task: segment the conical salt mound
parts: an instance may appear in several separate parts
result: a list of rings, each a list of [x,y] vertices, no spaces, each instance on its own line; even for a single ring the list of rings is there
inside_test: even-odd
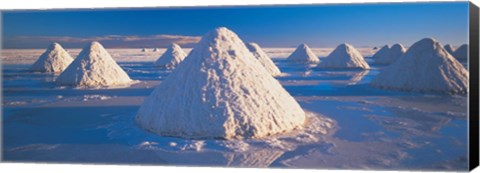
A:
[[[173,68],[181,62],[182,62],[187,55],[182,49],[179,45],[175,44],[171,44],[166,51],[162,55],[155,63],[155,65],[168,68]]]
[[[453,48],[450,44],[446,44],[444,47],[445,50],[452,55],[454,52]]]
[[[425,38],[413,44],[404,55],[394,63],[387,67],[372,81],[371,85],[377,87],[389,89],[422,92],[447,93],[466,93],[468,90],[468,71],[453,57],[446,51],[440,43],[433,39],[429,38]]]
[[[103,47],[100,43],[96,42],[92,42],[85,47],[67,69],[57,78],[56,82],[58,85],[77,86],[95,87],[104,86],[111,86],[127,84],[133,82],[126,73],[121,68],[110,55]]]
[[[261,48],[258,44],[254,43],[247,43],[246,46],[251,53],[253,54],[256,59],[260,61],[260,62],[272,76],[277,76],[281,74],[280,70],[278,68],[271,59]]]
[[[322,68],[343,69],[370,69],[370,67],[367,63],[364,58],[358,50],[357,50],[351,45],[345,43],[340,45],[331,53],[325,58],[322,61],[317,67]]]
[[[290,94],[266,70],[259,61],[255,59],[238,36],[227,28],[221,27],[207,33],[184,60],[146,99],[136,115],[136,121],[144,128],[157,134],[167,136],[174,136],[186,138],[219,138],[223,139],[244,138],[258,138],[291,130],[303,126],[306,119],[304,111]]]
[[[387,53],[381,56],[375,60],[375,63],[380,64],[389,64],[393,63],[399,58],[406,52],[406,50],[404,46],[400,44],[395,44],[389,49]]]
[[[318,58],[308,46],[309,45],[304,44],[300,44],[296,49],[287,59],[287,60],[291,62],[304,63],[316,63],[320,62],[319,58]]]
[[[158,48],[154,48],[153,51],[154,52],[158,52],[160,50]]]
[[[387,45],[385,45],[372,56],[374,58],[379,58],[387,56],[389,56],[390,47]]]
[[[468,45],[466,44],[464,44],[462,45],[454,51],[454,53],[452,54],[457,60],[462,61],[467,61],[468,57]]]
[[[73,58],[63,49],[61,45],[55,42],[54,41],[47,49],[30,68],[31,71],[42,72],[52,72],[59,73],[64,71],[73,60]]]

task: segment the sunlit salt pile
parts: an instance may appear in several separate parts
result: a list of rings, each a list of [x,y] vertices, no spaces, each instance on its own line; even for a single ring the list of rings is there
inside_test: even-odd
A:
[[[179,64],[181,62],[182,62],[187,55],[182,49],[179,45],[175,44],[171,44],[165,52],[160,57],[155,63],[156,67],[157,66],[168,68],[173,68]]]
[[[438,41],[430,38],[425,38],[413,44],[404,55],[394,63],[386,68],[372,81],[371,85],[377,87],[389,89],[410,91],[444,93],[464,93],[468,91],[468,71],[452,56],[448,53]]]
[[[247,43],[246,46],[251,53],[253,54],[256,59],[260,61],[260,62],[272,76],[277,76],[281,74],[280,70],[279,69],[274,63],[271,59],[261,48],[258,44],[254,43],[250,42],[252,43]]]
[[[297,102],[263,66],[259,61],[255,59],[238,36],[227,28],[221,27],[207,33],[193,49],[188,56],[146,99],[136,115],[136,122],[146,129],[160,135],[188,138],[220,138],[224,139],[247,138],[257,138],[301,128],[306,120],[304,112]]]
[[[454,51],[453,47],[449,44],[446,44],[444,47],[445,50],[452,55]]]
[[[353,46],[346,43],[345,43],[336,47],[336,49],[332,52],[325,58],[322,61],[317,67],[322,68],[343,69],[370,69],[370,67],[367,63],[364,58],[359,51],[354,48]]]
[[[42,72],[52,72],[59,73],[65,70],[70,64],[73,60],[73,59],[62,47],[59,43],[53,42],[47,49],[30,68],[31,71]]]
[[[296,49],[287,59],[287,60],[291,62],[304,63],[317,63],[321,61],[319,59],[308,46],[307,44],[300,44]]]
[[[406,52],[406,50],[404,46],[400,44],[396,44],[394,45],[385,52],[387,53],[383,53],[377,56],[379,57],[375,60],[375,63],[380,64],[389,64],[393,63],[399,58]]]
[[[127,84],[132,82],[132,81],[125,71],[124,72],[121,68],[104,48],[99,42],[91,42],[81,51],[77,57],[65,71],[57,78],[56,82],[58,85],[77,86],[97,87],[102,86],[111,86]]]
[[[461,61],[467,61],[468,55],[468,45],[466,44],[464,44],[462,45],[455,50],[452,55],[458,60]]]
[[[158,52],[160,50],[158,48],[154,48],[153,51],[154,52]]]
[[[149,51],[145,48],[142,48],[141,51],[142,52],[146,52]]]
[[[382,58],[380,57],[388,56],[389,54],[390,47],[387,45],[385,45],[372,56],[374,58]]]

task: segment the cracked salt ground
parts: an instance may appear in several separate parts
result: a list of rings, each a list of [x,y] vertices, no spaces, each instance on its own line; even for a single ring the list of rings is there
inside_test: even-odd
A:
[[[3,115],[4,135],[3,156],[6,161],[41,162],[143,164],[225,166],[258,167],[337,168],[362,169],[394,169],[451,170],[461,171],[467,169],[467,123],[466,116],[467,100],[465,95],[450,96],[446,95],[424,94],[390,91],[373,88],[368,85],[384,66],[371,66],[371,70],[363,74],[357,71],[341,70],[321,70],[308,66],[290,64],[284,60],[293,50],[267,48],[265,52],[271,56],[283,75],[276,77],[307,113],[311,120],[306,129],[261,139],[228,141],[222,140],[188,140],[170,137],[161,137],[145,131],[138,127],[132,120],[143,100],[171,71],[155,68],[152,63],[163,51],[142,53],[138,50],[108,50],[133,80],[140,80],[140,83],[124,88],[79,89],[56,87],[52,83],[57,76],[26,72],[29,66],[43,51],[19,50],[2,55],[3,63],[12,61],[13,57],[26,57],[18,60],[19,64],[3,64]],[[323,124],[317,119],[329,119],[328,124]],[[328,51],[322,54],[311,49],[321,57],[328,55]],[[135,54],[138,61],[129,56]],[[274,54],[285,55],[280,58]]]

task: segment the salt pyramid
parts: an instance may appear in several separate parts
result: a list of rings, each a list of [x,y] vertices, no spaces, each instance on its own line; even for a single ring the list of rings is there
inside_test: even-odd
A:
[[[322,61],[317,67],[322,68],[344,69],[370,69],[370,67],[367,63],[364,58],[359,51],[354,48],[353,46],[346,43],[340,45],[332,52],[325,58]]]
[[[58,73],[64,71],[73,60],[73,59],[62,47],[59,43],[53,42],[47,49],[30,68],[31,71],[42,72],[53,72]]]
[[[406,50],[404,46],[400,44],[396,44],[389,48],[388,51],[384,54],[383,54],[376,59],[375,62],[375,63],[380,64],[389,64],[393,63],[399,58],[406,52]]]
[[[252,43],[247,43],[246,46],[251,53],[253,54],[256,59],[260,61],[260,62],[272,76],[277,76],[281,74],[280,70],[278,68],[271,59],[261,48],[258,44],[254,43],[250,42]]]
[[[372,56],[374,58],[379,58],[387,56],[389,56],[390,47],[387,45],[385,45]]]
[[[146,48],[142,48],[141,51],[143,52],[147,52],[148,50]]]
[[[121,68],[99,42],[91,42],[81,51],[77,57],[65,71],[59,75],[56,81],[57,85],[78,86],[96,87],[101,86],[111,86],[127,84],[132,81],[127,74]]]
[[[387,67],[372,81],[371,85],[377,87],[398,90],[425,92],[446,93],[465,93],[468,89],[468,71],[452,56],[448,53],[438,41],[430,38],[425,38],[413,44],[404,55],[394,63]]]
[[[291,130],[303,126],[306,119],[304,111],[294,99],[248,50],[240,38],[233,32],[223,26],[207,33],[184,60],[146,99],[136,115],[136,122],[146,129],[160,135],[190,138],[220,138],[224,139],[247,138],[258,138]]]
[[[461,61],[467,61],[468,57],[468,45],[466,44],[464,44],[462,45],[454,51],[452,55],[458,60]]]
[[[446,44],[444,47],[444,48],[448,53],[453,54],[454,51],[452,46],[450,44]]]
[[[155,65],[168,68],[173,68],[181,62],[182,62],[187,55],[182,49],[179,45],[172,43],[174,44],[169,45],[169,46],[165,52],[160,57],[155,63]]]
[[[286,59],[291,62],[306,63],[316,63],[320,62],[319,58],[314,54],[308,46],[309,45],[304,44],[300,44],[296,49],[296,50]]]
[[[153,51],[154,52],[158,52],[160,50],[158,48],[154,48]]]

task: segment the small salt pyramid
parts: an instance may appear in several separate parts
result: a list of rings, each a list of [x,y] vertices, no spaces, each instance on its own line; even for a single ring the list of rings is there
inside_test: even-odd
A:
[[[380,55],[375,61],[375,63],[380,64],[389,64],[393,63],[399,58],[406,52],[406,50],[404,46],[400,44],[396,44],[389,48],[388,51],[384,54]]]
[[[321,61],[319,59],[308,46],[307,44],[300,44],[296,49],[287,59],[287,60],[291,62],[302,63],[317,63]]]
[[[225,139],[258,138],[292,130],[303,126],[306,120],[304,111],[295,100],[249,51],[239,37],[233,32],[224,27],[220,27],[204,35],[184,61],[178,65],[174,71],[145,99],[136,116],[136,122],[144,128],[159,135],[189,138],[218,138]]]
[[[132,82],[132,81],[125,71],[124,72],[121,68],[99,42],[91,42],[81,51],[77,57],[65,71],[59,75],[55,82],[59,85],[74,86],[96,87],[105,86],[111,86],[122,85],[127,84]]]
[[[162,54],[155,63],[156,67],[157,66],[168,68],[173,68],[181,62],[182,62],[187,55],[182,49],[179,45],[175,44],[171,44],[165,52],[165,53]]]
[[[142,52],[146,52],[149,51],[145,48],[142,48],[141,51]]]
[[[387,56],[389,56],[390,47],[387,45],[385,45],[372,56],[374,58],[379,58]]]
[[[158,48],[154,48],[153,51],[154,52],[158,52],[160,50]]]
[[[444,47],[445,50],[452,55],[454,51],[453,47],[449,44],[446,44]]]
[[[468,57],[468,45],[466,44],[464,44],[462,45],[454,51],[452,55],[458,60],[461,61],[467,61]]]
[[[448,53],[438,41],[430,38],[425,38],[413,44],[403,56],[394,63],[382,70],[372,82],[371,85],[377,87],[389,89],[422,92],[447,93],[466,93],[468,89],[468,71],[452,56]]]
[[[342,69],[370,69],[370,67],[367,63],[364,58],[359,51],[354,48],[353,46],[346,43],[339,45],[336,49],[325,58],[322,61],[317,67],[321,68]]]
[[[254,43],[250,42],[252,43],[247,43],[246,46],[256,59],[260,61],[260,62],[272,76],[277,76],[281,74],[280,70],[278,68],[271,59],[261,48],[258,44]]]
[[[30,68],[31,71],[40,72],[50,72],[59,73],[64,71],[73,60],[73,59],[62,47],[59,43],[53,42],[47,49]]]

